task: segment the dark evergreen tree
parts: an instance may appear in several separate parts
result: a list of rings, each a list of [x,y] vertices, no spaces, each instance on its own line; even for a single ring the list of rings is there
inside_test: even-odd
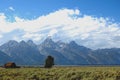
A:
[[[54,58],[52,56],[48,56],[46,60],[45,61],[45,66],[43,67],[47,68],[51,68],[54,64]]]

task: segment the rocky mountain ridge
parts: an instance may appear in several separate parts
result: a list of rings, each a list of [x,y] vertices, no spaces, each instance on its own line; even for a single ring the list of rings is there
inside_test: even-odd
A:
[[[4,64],[6,62],[13,61],[17,63],[19,65],[40,65],[44,64],[44,62],[45,58],[49,55],[53,56],[55,60],[55,64],[58,65],[91,65],[95,64],[98,65],[111,65],[120,64],[120,48],[103,49],[93,50],[90,49],[83,46],[79,45],[74,41],[69,42],[71,43],[66,43],[59,41],[55,42],[50,38],[48,38],[44,40],[40,45],[36,45],[32,40],[28,40],[27,42],[23,41],[19,42],[12,40],[0,46],[0,64]]]

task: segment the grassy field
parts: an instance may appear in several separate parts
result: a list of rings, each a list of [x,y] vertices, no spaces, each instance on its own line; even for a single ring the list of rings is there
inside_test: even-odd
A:
[[[0,80],[120,80],[120,67],[54,67],[49,69],[43,68],[22,68],[10,69],[0,68]]]

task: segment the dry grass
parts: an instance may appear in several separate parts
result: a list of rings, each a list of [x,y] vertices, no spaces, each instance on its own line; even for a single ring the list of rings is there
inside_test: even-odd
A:
[[[120,67],[54,67],[50,69],[42,68],[22,68],[10,69],[0,68],[0,80],[120,80]]]

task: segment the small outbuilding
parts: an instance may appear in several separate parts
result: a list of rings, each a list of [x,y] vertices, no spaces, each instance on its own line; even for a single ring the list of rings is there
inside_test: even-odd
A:
[[[9,62],[5,64],[4,63],[4,68],[18,68],[14,62]]]

